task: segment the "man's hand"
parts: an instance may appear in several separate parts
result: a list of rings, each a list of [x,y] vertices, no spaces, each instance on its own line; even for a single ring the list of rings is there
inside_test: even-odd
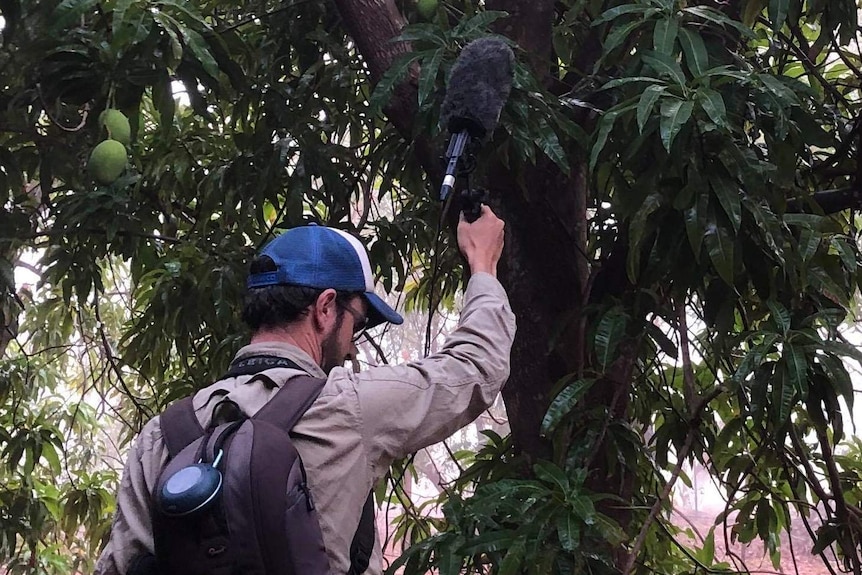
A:
[[[496,277],[497,264],[501,256],[504,243],[504,222],[496,216],[488,206],[482,205],[481,215],[474,223],[467,223],[462,212],[457,232],[459,248],[467,260],[472,274],[483,272],[488,273]]]

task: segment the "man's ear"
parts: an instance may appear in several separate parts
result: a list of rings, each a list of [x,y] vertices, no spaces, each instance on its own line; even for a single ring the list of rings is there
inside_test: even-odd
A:
[[[325,289],[318,297],[312,306],[311,312],[312,318],[316,326],[322,329],[326,328],[333,323],[337,316],[338,312],[336,302],[337,292],[333,289]]]

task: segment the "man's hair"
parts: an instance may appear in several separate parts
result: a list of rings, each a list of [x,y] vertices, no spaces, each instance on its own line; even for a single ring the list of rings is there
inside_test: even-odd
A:
[[[325,289],[290,285],[273,285],[263,287],[247,288],[242,313],[242,319],[254,332],[264,328],[279,328],[294,322],[307,313],[308,309]],[[268,256],[258,256],[251,262],[250,274],[273,272],[277,270],[275,262]],[[344,302],[354,295],[352,292],[337,292],[337,298],[338,302]],[[339,306],[339,321],[343,312]]]

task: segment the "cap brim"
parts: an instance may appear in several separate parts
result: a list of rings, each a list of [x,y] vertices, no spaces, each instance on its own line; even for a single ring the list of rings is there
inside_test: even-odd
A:
[[[378,296],[372,292],[364,292],[364,296],[369,306],[368,313],[368,327],[370,328],[381,324],[387,322],[398,325],[403,324],[403,317],[388,305]]]

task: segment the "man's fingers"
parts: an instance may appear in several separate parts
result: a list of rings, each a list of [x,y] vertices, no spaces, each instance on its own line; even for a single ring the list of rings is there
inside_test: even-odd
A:
[[[474,223],[480,219],[488,215],[488,214],[495,215],[493,211],[489,206],[485,204],[481,204],[480,209],[481,207],[479,218],[473,222],[469,222],[466,220],[464,212],[460,212],[459,221],[468,224]]]

